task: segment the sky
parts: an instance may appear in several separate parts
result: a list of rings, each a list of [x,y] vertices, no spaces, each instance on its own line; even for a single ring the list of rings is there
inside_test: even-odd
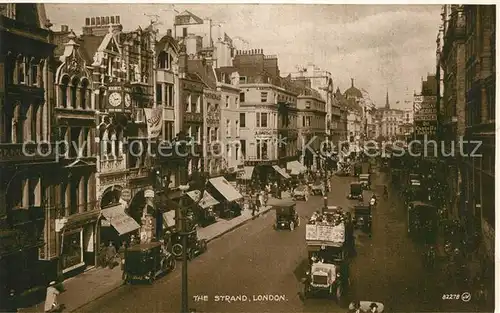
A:
[[[350,86],[352,77],[356,87],[365,89],[377,106],[385,106],[386,92],[388,90],[391,107],[403,108],[404,100],[413,95],[413,91],[420,91],[421,79],[426,77],[428,73],[435,73],[436,63],[436,38],[440,22],[441,5],[407,5],[277,4],[147,4],[140,3],[123,4],[49,4],[45,5],[47,16],[54,25],[52,29],[57,30],[63,25],[67,25],[79,35],[86,17],[120,15],[124,30],[137,29],[138,25],[145,28],[154,15],[158,16],[160,35],[165,34],[167,29],[172,28],[174,16],[178,13],[187,10],[202,18],[210,18],[215,23],[222,24],[226,33],[232,38],[239,37],[249,42],[249,47],[255,49],[263,49],[265,54],[277,55],[281,73],[286,74],[310,62],[324,70],[331,71],[335,90],[338,86],[343,93]]]

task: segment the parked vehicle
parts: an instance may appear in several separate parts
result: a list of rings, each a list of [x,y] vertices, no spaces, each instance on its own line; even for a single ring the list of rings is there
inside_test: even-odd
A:
[[[197,232],[193,231],[188,235],[187,244],[187,255],[189,260],[193,259],[197,256],[207,251],[208,248],[206,240],[197,238]],[[182,258],[183,249],[182,240],[182,236],[178,233],[173,233],[172,236],[172,252],[174,256],[178,259]]]
[[[311,186],[311,191],[313,195],[320,195],[324,192],[325,188],[325,187],[322,181],[318,179],[316,179],[314,183]]]
[[[125,283],[129,283],[134,280],[146,280],[151,283],[159,276],[165,273],[173,271],[175,267],[175,260],[172,254],[167,252],[167,253],[162,252],[161,243],[157,242],[150,243],[138,244],[128,248],[125,252],[124,274],[123,279]]]
[[[304,185],[300,185],[293,190],[292,196],[294,200],[301,199],[305,201],[308,201],[309,197],[309,191],[308,187]]]

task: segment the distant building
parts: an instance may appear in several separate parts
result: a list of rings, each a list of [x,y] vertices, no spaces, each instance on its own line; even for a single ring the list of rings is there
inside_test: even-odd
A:
[[[400,109],[395,109],[391,108],[389,101],[389,95],[387,91],[386,98],[386,102],[385,106],[381,108],[377,108],[375,112],[376,129],[376,136],[377,140],[400,140],[405,139],[409,130],[411,126],[407,124],[410,120],[410,116],[408,112],[404,110]]]
[[[194,56],[199,55],[204,57],[210,65],[216,68],[231,66],[235,51],[232,39],[223,31],[222,25],[215,23],[210,19],[203,19],[186,10],[176,16],[174,24],[174,37],[186,46],[186,53],[190,56]]]
[[[345,91],[343,95],[346,100],[347,108],[347,140],[355,145],[359,145],[359,143],[362,137],[363,127],[363,109],[361,105],[363,98],[362,92],[354,86],[354,79],[351,79],[351,87]]]

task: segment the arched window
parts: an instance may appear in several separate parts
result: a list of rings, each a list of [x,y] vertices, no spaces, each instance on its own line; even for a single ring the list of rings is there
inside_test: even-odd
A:
[[[101,88],[99,91],[99,108],[97,109],[101,110],[104,110],[105,108],[105,90]]]
[[[59,106],[62,107],[67,108],[68,106],[68,92],[69,78],[68,76],[64,76],[61,80],[59,88],[60,92],[60,101]]]
[[[71,101],[70,106],[74,108],[78,107],[77,106],[78,90],[79,79],[76,77],[75,76],[71,82],[71,91],[70,89]]]
[[[16,66],[16,61],[12,54],[10,55],[8,55],[6,59],[6,69],[5,67],[6,75],[6,84],[12,84],[14,83],[14,79]]]
[[[87,109],[87,97],[88,87],[89,83],[87,79],[83,79],[81,83],[80,92],[80,105],[82,109]]]
[[[35,58],[31,58],[30,62],[29,75],[30,79],[29,79],[31,87],[32,86],[38,86],[39,67],[39,63]]]
[[[169,55],[165,51],[161,51],[158,57],[157,61],[157,65],[158,69],[170,69],[169,63]]]
[[[19,56],[17,60],[17,82],[20,84],[25,84],[26,82],[26,68],[25,59],[23,56]]]

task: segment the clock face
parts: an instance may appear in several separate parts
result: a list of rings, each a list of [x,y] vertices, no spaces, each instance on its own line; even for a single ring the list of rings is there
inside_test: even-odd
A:
[[[131,98],[130,94],[126,93],[128,94],[125,94],[124,98],[125,102],[125,106],[128,107],[130,107],[131,103]]]
[[[115,93],[111,93],[109,97],[109,103],[110,105],[115,107],[120,105],[122,102],[122,96],[117,92],[113,92]]]

